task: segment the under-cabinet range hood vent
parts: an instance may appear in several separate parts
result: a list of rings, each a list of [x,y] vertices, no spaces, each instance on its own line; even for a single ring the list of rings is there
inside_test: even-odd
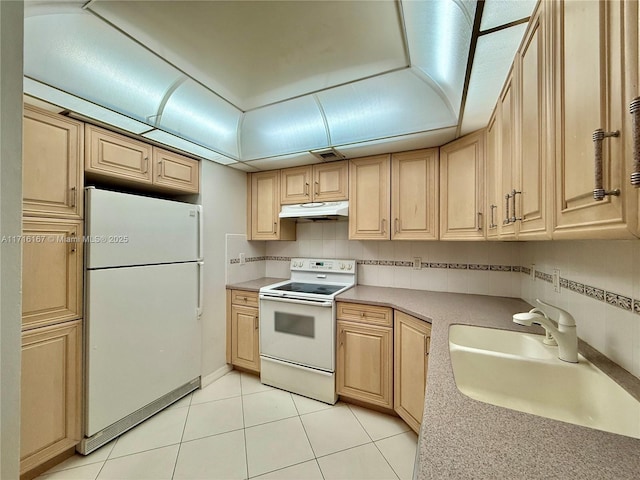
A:
[[[292,205],[283,205],[279,217],[282,218],[293,218],[304,221],[337,220],[347,218],[349,207],[349,201],[340,201],[336,202],[315,202]]]
[[[345,156],[333,148],[328,148],[320,150],[310,151],[310,153],[321,160],[326,162],[331,161],[340,160],[345,158]]]

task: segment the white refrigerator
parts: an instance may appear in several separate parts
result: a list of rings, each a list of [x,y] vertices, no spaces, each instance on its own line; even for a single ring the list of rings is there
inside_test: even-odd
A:
[[[200,321],[202,294],[202,210],[198,205],[103,190],[89,186],[86,190],[85,324],[85,436],[78,449],[83,454],[89,453],[198,387],[200,380],[201,344]]]

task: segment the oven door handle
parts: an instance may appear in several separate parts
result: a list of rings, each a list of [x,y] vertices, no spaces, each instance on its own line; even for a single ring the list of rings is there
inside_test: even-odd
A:
[[[292,303],[305,305],[309,305],[323,307],[332,307],[334,302],[330,301],[324,301],[304,300],[296,299],[281,297],[277,297],[265,295],[261,294],[259,298],[263,300],[273,301],[287,303]]]

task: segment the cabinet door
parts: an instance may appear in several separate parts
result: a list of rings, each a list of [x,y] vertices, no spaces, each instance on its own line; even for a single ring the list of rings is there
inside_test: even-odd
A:
[[[23,216],[49,216],[81,219],[83,215],[82,203],[83,195],[83,124],[63,116],[54,114],[29,106],[25,106],[23,128]]]
[[[85,125],[85,173],[107,177],[116,178],[129,183],[146,184],[152,184],[152,146],[132,139],[116,133],[90,125]]]
[[[389,176],[390,164],[389,155],[381,155],[379,156],[369,157],[351,160],[349,170],[349,193],[350,197],[349,212],[349,238],[364,240],[390,240],[390,234],[390,189]]]
[[[607,196],[601,201],[594,200],[594,151],[593,132],[600,128],[606,132],[623,130],[623,116],[626,112],[628,99],[623,93],[622,80],[625,71],[624,56],[620,53],[624,48],[624,30],[621,25],[623,13],[630,2],[597,2],[559,1],[553,3],[553,34],[554,56],[552,77],[553,87],[550,104],[555,106],[555,122],[556,206],[553,238],[625,238],[630,236],[626,223],[624,204],[628,181],[623,163],[627,157],[624,138],[612,137],[603,139],[603,186],[604,190],[622,189],[621,196]],[[576,52],[589,52],[582,56]]]
[[[251,191],[252,195],[251,202],[252,240],[276,240],[278,237],[277,233],[280,195],[279,190],[279,179],[280,171],[276,170],[251,174]]]
[[[483,130],[465,136],[440,148],[440,240],[484,240],[483,220],[484,204],[483,186],[484,182],[484,141],[485,131]]]
[[[82,316],[83,259],[82,222],[69,220],[28,219],[23,222],[22,308],[23,329],[28,329],[44,325],[78,318]]]
[[[499,236],[499,193],[498,184],[500,163],[499,158],[500,153],[499,144],[500,139],[499,134],[500,127],[499,116],[499,109],[496,109],[489,122],[487,129],[487,141],[485,183],[486,187],[485,222],[486,235],[488,240],[496,240]]]
[[[25,473],[77,444],[81,434],[81,405],[82,383],[81,365],[82,355],[82,334],[80,321],[73,321],[57,325],[36,329],[23,333],[22,340],[21,385],[21,432],[20,443],[21,473]]]
[[[164,187],[173,190],[188,193],[198,193],[199,189],[200,177],[199,172],[200,162],[156,147],[153,147],[153,168],[154,172],[153,181],[154,185]]]
[[[519,176],[518,189],[523,193],[516,195],[516,217],[521,218],[518,222],[518,239],[551,239],[551,232],[547,211],[548,200],[547,163],[548,157],[546,127],[546,90],[545,80],[547,60],[545,34],[546,27],[541,13],[546,3],[541,2],[531,19],[525,38],[518,56],[519,77],[519,151],[517,157],[519,165],[517,172]]]
[[[389,408],[393,408],[393,387],[392,376],[393,372],[392,337],[392,328],[367,325],[348,322],[338,321],[338,344],[336,374],[337,393],[358,400]]]
[[[516,183],[517,176],[516,165],[516,97],[513,70],[509,75],[502,93],[499,99],[497,108],[500,109],[500,146],[499,205],[500,239],[515,239],[517,221],[512,218],[516,216],[514,211],[516,200],[512,191],[519,191],[519,187]]]
[[[231,310],[231,316],[232,330],[231,335],[232,347],[231,351],[232,355],[232,364],[258,372],[260,369],[259,344],[259,316],[257,308],[232,305]]]
[[[392,200],[392,220],[393,224],[391,238],[395,240],[438,240],[438,204],[439,200],[438,149],[432,149],[392,154],[392,182],[391,186]]]
[[[313,201],[318,202],[337,201],[348,200],[348,161],[342,161],[332,162],[325,164],[318,164],[313,166]]]
[[[419,430],[423,413],[431,329],[431,325],[425,322],[395,310],[394,315],[394,409],[417,434]]]
[[[312,166],[299,167],[280,170],[280,179],[281,191],[280,204],[298,204],[312,202],[312,189],[311,185],[312,171]]]

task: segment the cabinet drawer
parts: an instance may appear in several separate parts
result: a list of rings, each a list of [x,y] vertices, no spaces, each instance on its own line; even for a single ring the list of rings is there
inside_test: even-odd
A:
[[[383,307],[361,304],[338,302],[337,305],[337,320],[346,320],[378,325],[391,326],[393,321],[392,309],[387,307]]]
[[[232,294],[231,303],[235,305],[239,305],[248,306],[258,307],[258,292],[238,290],[232,290]]]

